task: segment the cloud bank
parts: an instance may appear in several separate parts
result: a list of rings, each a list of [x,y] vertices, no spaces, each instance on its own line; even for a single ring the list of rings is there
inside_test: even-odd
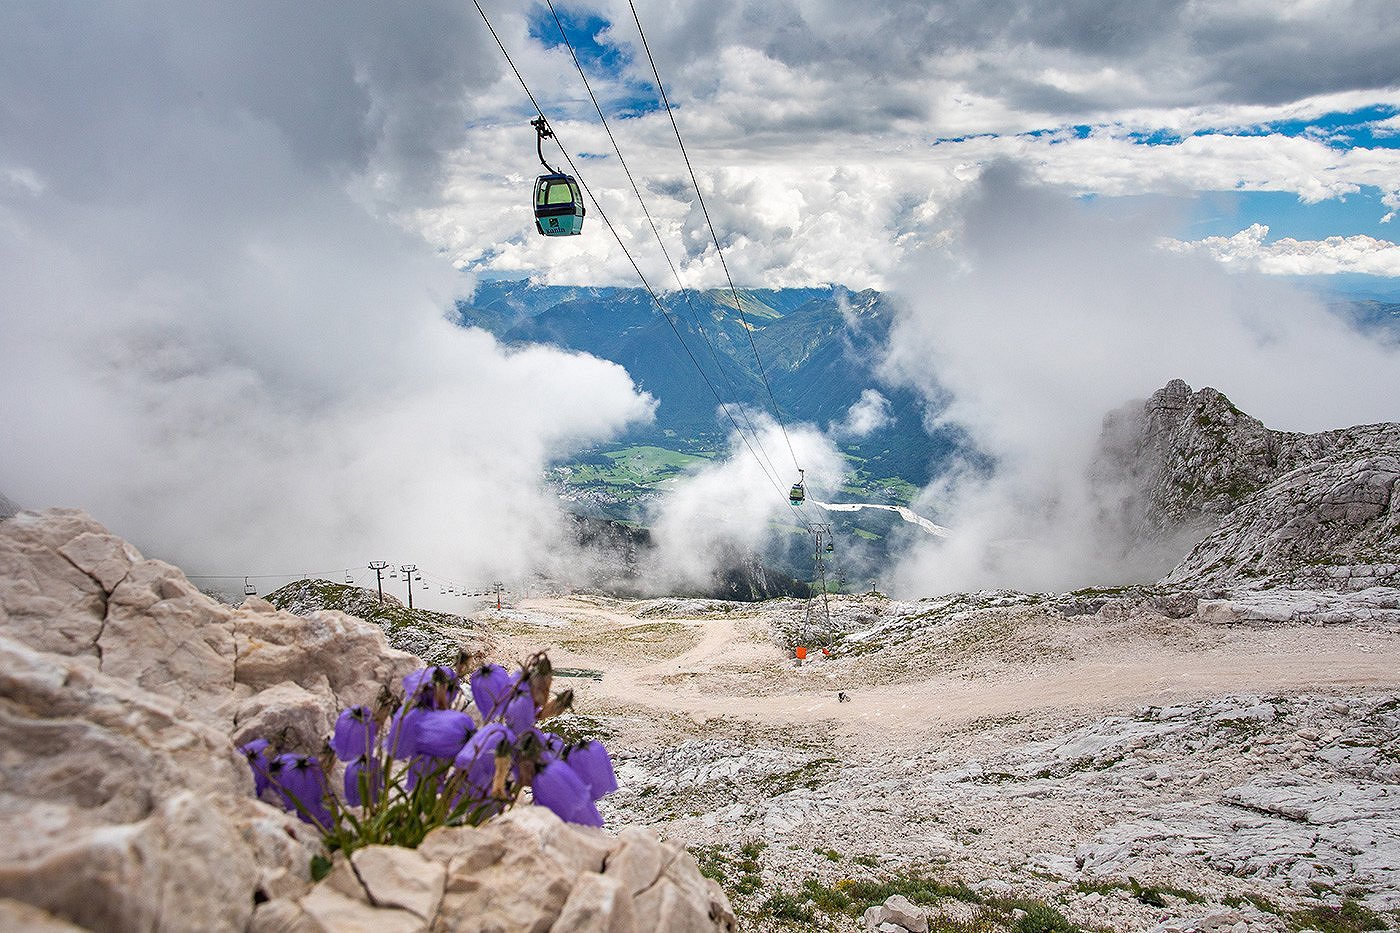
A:
[[[757,431],[750,441],[770,455],[772,464],[782,475],[774,476],[736,433],[729,438],[729,449],[721,458],[701,466],[674,487],[648,518],[657,548],[647,572],[650,583],[658,592],[707,589],[715,570],[749,553],[760,552],[785,543],[800,549],[811,545],[809,541],[784,537],[805,522],[819,520],[819,516],[807,516],[788,505],[788,485],[797,479],[796,467],[789,467],[787,443],[790,439],[795,456],[812,477],[822,477],[822,485],[812,485],[808,493],[815,498],[838,489],[848,468],[831,440],[811,425],[787,425],[786,434],[765,414],[756,411],[749,415]]]
[[[1288,191],[1307,203],[1361,194],[1381,218],[1400,195],[1400,149],[1369,143],[1391,133],[1400,101],[1400,63],[1387,51],[1400,42],[1400,27],[1385,0],[1264,5],[1248,2],[1059,3],[1040,0],[922,5],[882,0],[862,6],[861,28],[851,29],[846,9],[827,0],[729,0],[648,8],[643,20],[733,276],[742,287],[840,283],[855,288],[888,288],[899,268],[940,234],[934,219],[993,162],[1016,159],[1036,179],[1094,194],[1183,196],[1202,191]],[[467,131],[468,144],[449,162],[448,198],[413,219],[460,264],[557,284],[637,284],[634,272],[593,211],[587,224],[599,235],[549,244],[530,234],[524,194],[536,169],[526,101],[513,75],[502,71]],[[607,0],[569,8],[609,24],[591,38],[612,56],[605,68],[589,60],[590,78],[669,249],[679,256],[685,286],[720,287],[725,280],[665,114],[660,113],[649,67],[627,3]],[[490,5],[489,12],[568,150],[581,155],[579,167],[651,281],[666,289],[675,285],[554,25],[539,9]],[[1355,113],[1354,125],[1334,126],[1338,113]]]
[[[1266,244],[1269,229],[1266,225],[1252,224],[1249,228],[1229,237],[1209,237],[1196,241],[1164,240],[1165,248],[1178,253],[1201,252],[1229,266],[1249,268],[1262,273],[1297,275],[1356,273],[1386,276],[1400,276],[1400,245],[1364,235],[1330,237],[1320,241],[1299,241],[1288,236]]]
[[[80,505],[145,548],[200,573],[311,572],[308,555],[335,568],[360,568],[370,558],[413,562],[443,577],[473,581],[522,572],[545,561],[543,543],[559,541],[558,512],[538,483],[547,460],[649,417],[652,404],[617,365],[544,347],[509,352],[484,333],[457,328],[444,318],[469,282],[426,242],[390,219],[433,201],[444,176],[440,153],[459,144],[473,96],[496,76],[490,50],[458,4],[430,3],[400,9],[262,3],[255,12],[210,3],[140,5],[11,4],[0,13],[0,348],[0,487],[25,505]]]
[[[959,233],[949,250],[931,251],[907,270],[901,316],[892,335],[885,374],[922,392],[939,420],[960,425],[993,464],[972,463],[927,488],[914,507],[955,530],[950,540],[917,544],[896,570],[897,589],[913,595],[989,586],[1050,590],[1154,578],[1170,568],[1114,558],[1129,544],[1095,522],[1096,502],[1085,475],[1105,414],[1128,399],[1144,397],[1173,378],[1215,387],[1273,428],[1307,431],[1393,419],[1400,392],[1400,351],[1364,337],[1309,296],[1255,275],[1228,275],[1212,262],[1159,250],[1158,233],[1172,221],[1156,212],[1090,204],[1033,184],[1011,166],[997,166],[958,207]]]

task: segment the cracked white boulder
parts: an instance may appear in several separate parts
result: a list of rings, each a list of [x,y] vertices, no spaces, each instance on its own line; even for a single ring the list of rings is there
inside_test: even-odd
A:
[[[732,933],[736,923],[727,898],[714,882],[702,876],[691,854],[643,829],[628,826],[618,835],[565,823],[544,807],[522,806],[479,827],[442,828],[431,833],[416,851],[375,845],[355,852],[349,860],[338,856],[328,877],[301,898],[270,901],[260,906],[252,921],[254,931],[375,930],[558,933]]]
[[[417,851],[376,845],[358,851],[320,884],[310,884],[309,860],[320,847],[316,833],[293,817],[252,798],[252,776],[231,741],[267,728],[309,737],[326,730],[336,709],[373,701],[381,685],[392,685],[421,662],[388,646],[379,627],[335,611],[296,616],[253,598],[234,611],[199,593],[176,567],[148,559],[79,511],[21,512],[0,524],[0,757],[0,823],[8,844],[0,856],[0,928],[127,930],[182,928],[221,931],[569,930],[574,931],[732,931],[734,921],[727,900],[684,850],[639,830],[622,836],[565,824],[543,807],[523,806],[481,828],[439,829]],[[627,849],[611,874],[608,859]]]

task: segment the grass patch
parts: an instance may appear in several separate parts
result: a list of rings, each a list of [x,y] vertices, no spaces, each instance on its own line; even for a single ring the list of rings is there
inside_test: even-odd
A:
[[[776,893],[759,907],[773,919],[812,924],[819,913],[828,923],[839,918],[860,918],[869,907],[881,904],[891,896],[902,895],[914,904],[935,909],[940,902],[952,900],[972,907],[972,916],[962,921],[931,915],[929,930],[941,933],[1053,933],[1085,933],[1082,929],[1068,920],[1057,908],[1043,901],[1018,897],[983,897],[959,880],[945,880],[921,872],[902,872],[876,879],[842,879],[829,886],[814,878],[804,879],[799,889]]]
[[[902,895],[915,904],[932,904],[945,899],[952,899],[975,904],[983,902],[983,898],[960,880],[947,881],[919,872],[901,872],[883,878],[871,879],[845,879],[836,883],[832,889],[844,896],[848,904],[845,910],[857,917],[869,906],[880,904],[893,895]]]
[[[780,892],[771,896],[760,905],[760,909],[770,917],[774,919],[802,923],[811,923],[815,918],[813,910],[798,896],[784,892]]]
[[[1025,914],[1015,921],[1011,928],[1016,933],[1081,933],[1081,928],[1070,922],[1062,913],[1052,906],[1044,902],[1024,900],[1016,902],[1012,910],[1021,909]]]
[[[614,731],[595,718],[572,713],[565,713],[547,721],[549,730],[560,736],[565,742],[571,744],[591,740],[606,741],[614,736]]]
[[[833,770],[831,766],[840,764],[836,758],[819,758],[791,771],[769,776],[762,783],[762,788],[766,796],[773,797],[789,792],[799,786],[814,790],[829,782],[823,779]]]
[[[1129,877],[1125,882],[1115,879],[1083,879],[1075,883],[1076,890],[1082,893],[1097,893],[1106,896],[1121,892],[1125,893],[1144,904],[1161,909],[1165,909],[1171,906],[1167,901],[1168,897],[1194,904],[1202,904],[1207,902],[1207,898],[1195,892],[1167,885],[1142,885],[1134,878]]]
[[[1237,731],[1251,737],[1259,734],[1265,730],[1265,724],[1261,720],[1249,718],[1238,718],[1234,719],[1225,719],[1217,720],[1217,726]]]
[[[716,881],[731,898],[750,895],[762,888],[761,866],[757,859],[765,845],[761,843],[746,843],[737,853],[724,846],[711,846],[699,845],[691,846],[689,850],[699,864],[702,875]]]
[[[1354,898],[1346,897],[1340,905],[1320,905],[1292,912],[1286,918],[1294,930],[1314,930],[1320,933],[1355,933],[1359,931],[1385,930],[1390,928],[1380,915],[1366,907]]]

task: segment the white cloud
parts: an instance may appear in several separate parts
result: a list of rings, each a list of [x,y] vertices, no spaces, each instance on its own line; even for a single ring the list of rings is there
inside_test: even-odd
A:
[[[790,467],[787,444],[790,440],[796,460],[806,472],[810,497],[828,496],[841,486],[847,467],[831,440],[809,425],[788,425],[785,432],[762,412],[751,413],[757,432],[749,440],[757,454],[739,436],[731,435],[726,456],[701,466],[683,480],[663,499],[649,519],[657,549],[648,576],[661,591],[678,587],[704,588],[721,559],[742,552],[791,543],[791,530],[802,527],[803,516],[788,503],[788,485],[798,479],[796,465]],[[770,463],[776,475],[764,467]]]
[[[1202,252],[1228,266],[1273,274],[1304,275],[1355,273],[1383,276],[1400,276],[1400,245],[1364,235],[1330,237],[1320,241],[1301,241],[1287,237],[1266,244],[1269,227],[1254,223],[1249,228],[1229,237],[1214,236],[1195,241],[1164,240],[1163,247],[1177,253]]]
[[[865,389],[859,399],[849,408],[843,421],[831,426],[831,433],[838,437],[860,438],[889,423],[889,400],[875,389]]]
[[[440,576],[475,582],[490,575],[526,572],[560,547],[559,514],[539,481],[547,461],[650,416],[651,404],[617,365],[544,347],[510,352],[485,334],[448,323],[452,300],[472,284],[429,246],[380,214],[431,199],[442,149],[458,132],[466,98],[489,79],[476,64],[488,51],[452,3],[393,14],[269,5],[263,17],[170,4],[156,29],[122,9],[95,8],[76,20],[56,5],[0,14],[0,98],[43,105],[27,116],[0,104],[0,163],[13,183],[0,188],[0,316],[7,359],[0,371],[0,488],[22,504],[82,506],[150,551],[205,573],[277,573],[361,566],[368,559],[410,560]],[[402,69],[400,42],[413,45],[415,69]]]
[[[1369,185],[1393,192],[1400,154],[1391,149],[1347,150],[1317,139],[1258,133],[1258,126],[1375,106],[1400,106],[1400,73],[1381,50],[1400,30],[1382,4],[1364,1],[1339,18],[1332,3],[1290,11],[1240,1],[1203,7],[1166,0],[1144,4],[958,3],[920,7],[882,1],[862,8],[862,28],[850,30],[845,9],[830,0],[730,1],[647,9],[645,23],[722,243],[738,284],[772,286],[834,282],[881,288],[903,261],[941,233],[929,220],[995,159],[1016,159],[1042,180],[1104,195],[1185,194],[1203,191],[1290,191],[1309,202],[1351,194]],[[481,115],[452,166],[447,197],[415,220],[457,260],[561,283],[636,284],[635,273],[593,210],[585,236],[562,243],[534,235],[526,207],[534,159],[523,94],[505,72],[478,103]],[[724,279],[664,113],[622,119],[608,107],[615,132],[688,286],[722,285]],[[547,50],[529,38],[524,13],[501,8],[492,18],[571,152],[612,152],[563,48]],[[615,158],[578,162],[646,275],[658,289],[675,286]],[[624,53],[619,74],[591,76],[604,101],[651,95],[651,75],[626,3],[608,0],[596,6],[613,24],[602,37]],[[1187,137],[1171,145],[1143,145],[1130,134],[1163,130]],[[1100,127],[1089,136],[1017,134],[1078,124]]]
[[[891,337],[885,376],[915,388],[936,406],[942,420],[964,428],[993,464],[990,474],[980,463],[941,478],[914,507],[957,531],[946,543],[923,542],[910,552],[896,575],[903,592],[924,593],[989,586],[1053,589],[1155,578],[1171,566],[1122,551],[1121,530],[1099,520],[1100,503],[1085,472],[1106,412],[1180,377],[1197,388],[1212,385],[1273,428],[1312,431],[1391,419],[1400,389],[1400,351],[1359,334],[1309,295],[1256,275],[1230,275],[1201,257],[1163,252],[1156,243],[1167,218],[1143,211],[1092,209],[1063,192],[1041,189],[1004,165],[991,171],[959,207],[959,235],[948,250],[932,250],[910,265],[896,291],[906,306]]]

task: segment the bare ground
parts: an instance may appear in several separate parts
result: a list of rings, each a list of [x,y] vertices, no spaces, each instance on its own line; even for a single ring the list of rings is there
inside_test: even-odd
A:
[[[555,666],[591,674],[569,679],[578,713],[599,729],[618,759],[623,788],[610,801],[610,819],[647,823],[690,844],[732,891],[745,930],[860,929],[859,922],[812,891],[850,891],[865,880],[929,875],[982,887],[972,900],[928,895],[925,905],[950,929],[1010,929],[1013,903],[1044,903],[1084,929],[1282,931],[1318,927],[1306,910],[1363,910],[1365,922],[1391,923],[1400,904],[1400,806],[1387,810],[1400,769],[1400,744],[1392,714],[1400,688],[1400,627],[1386,621],[1229,625],[1165,616],[1130,600],[1071,618],[1037,603],[930,614],[922,605],[843,596],[832,609],[850,636],[798,667],[780,633],[802,632],[803,603],[788,600],[752,605],[699,600],[634,601],[573,597],[527,601],[494,616],[507,657],[547,650]],[[1370,801],[1339,816],[1309,816],[1333,798]],[[1178,893],[1142,895],[1138,880]]]

